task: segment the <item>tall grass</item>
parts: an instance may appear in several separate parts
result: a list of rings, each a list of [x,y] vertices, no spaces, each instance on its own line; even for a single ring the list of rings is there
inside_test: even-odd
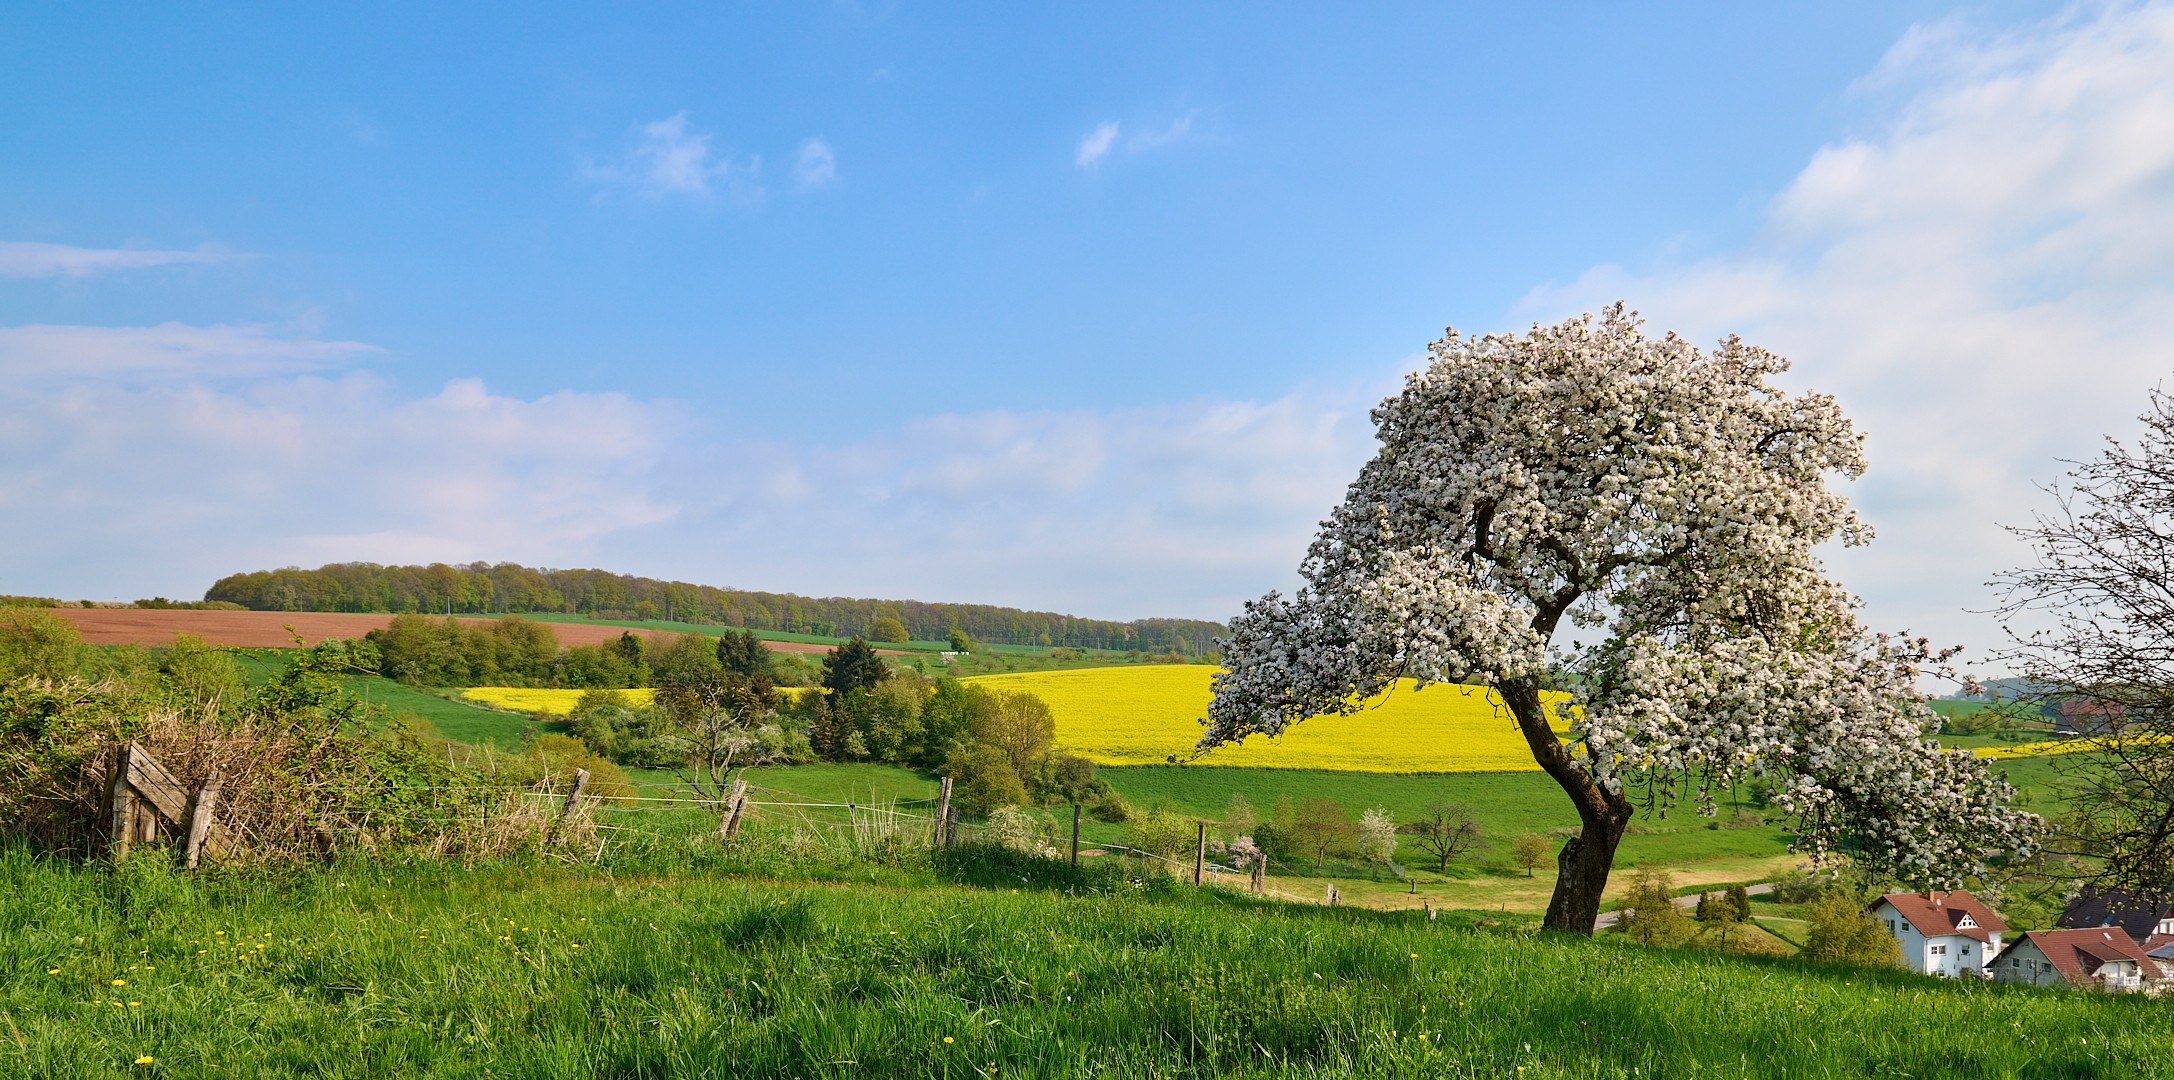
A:
[[[515,858],[463,869],[436,861],[358,858],[304,870],[222,870],[187,879],[141,852],[117,870],[0,851],[0,1076],[832,1077],[1145,1076],[1859,1077],[2168,1076],[2174,1024],[2159,1002],[1939,982],[1919,977],[1473,928],[1473,920],[1275,905],[1224,892],[995,851],[934,852],[853,839],[808,846],[781,826],[733,842],[652,838],[610,847],[591,860]]]

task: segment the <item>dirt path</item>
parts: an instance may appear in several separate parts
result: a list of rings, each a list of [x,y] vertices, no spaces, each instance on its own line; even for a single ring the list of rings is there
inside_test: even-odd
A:
[[[389,625],[392,615],[301,612],[215,611],[123,608],[56,608],[52,613],[75,624],[85,643],[165,645],[181,632],[193,633],[213,644],[247,647],[292,647],[295,634],[311,645],[327,638],[355,638]],[[546,622],[563,645],[601,644],[618,639],[625,628],[605,625]],[[773,652],[827,653],[832,647],[814,643],[766,641],[765,645]],[[494,621],[488,618],[460,618],[464,624],[481,625]],[[661,632],[635,628],[634,633],[650,638]],[[899,650],[877,649],[881,655],[910,655]]]

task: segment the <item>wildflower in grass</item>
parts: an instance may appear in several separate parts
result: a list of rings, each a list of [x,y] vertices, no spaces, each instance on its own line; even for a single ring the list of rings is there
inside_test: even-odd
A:
[[[142,1065],[153,1064],[155,1060],[152,1056],[144,1055],[134,1060],[133,1064]]]
[[[62,969],[58,968],[48,969],[48,975],[56,975],[61,973]]]
[[[947,1044],[952,1044],[954,1041],[953,1037],[947,1036],[943,1038],[943,1042]]]
[[[124,979],[116,978],[111,981],[111,986],[119,987],[127,985],[126,981]]]

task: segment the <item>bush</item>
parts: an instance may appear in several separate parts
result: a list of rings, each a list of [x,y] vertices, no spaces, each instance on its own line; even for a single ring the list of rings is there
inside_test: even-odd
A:
[[[1634,874],[1629,897],[1630,915],[1618,925],[1643,945],[1675,945],[1689,941],[1696,929],[1674,903],[1674,879],[1665,869],[1641,867]]]
[[[1028,803],[1028,794],[1008,755],[1000,747],[975,745],[954,753],[945,763],[945,771],[953,778],[959,794],[966,800],[986,808]]]
[[[1843,892],[1836,891],[1819,898],[1805,911],[1808,925],[1806,943],[1800,955],[1808,959],[1847,963],[1873,967],[1899,967],[1901,963],[1899,943],[1864,906]]]
[[[1159,807],[1134,816],[1127,829],[1127,845],[1167,859],[1177,859],[1192,854],[1198,838],[1196,823],[1166,807]]]
[[[867,640],[889,643],[904,643],[910,640],[908,631],[901,621],[892,616],[879,616],[868,623]]]

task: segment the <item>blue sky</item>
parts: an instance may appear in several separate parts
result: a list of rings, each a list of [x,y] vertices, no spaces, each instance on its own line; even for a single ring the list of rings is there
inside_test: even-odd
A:
[[[1505,330],[1627,298],[1663,328],[1743,333],[1798,359],[1794,380],[1838,392],[1873,437],[1875,473],[1852,491],[1888,539],[1836,562],[1877,619],[1986,643],[1984,576],[2014,557],[1995,524],[2027,512],[2032,482],[2137,411],[2169,359],[2151,337],[2174,252],[2160,101],[2174,91],[2164,7],[1906,4],[1376,7],[762,5],[457,11],[443,5],[110,10],[23,4],[0,13],[0,364],[11,384],[0,430],[0,591],[90,596],[193,595],[228,570],[336,560],[519,559],[804,592],[1013,603],[1105,616],[1227,616],[1243,598],[1288,583],[1307,536],[1369,451],[1365,413],[1442,330]],[[2082,327],[2090,378],[2057,377]]]

